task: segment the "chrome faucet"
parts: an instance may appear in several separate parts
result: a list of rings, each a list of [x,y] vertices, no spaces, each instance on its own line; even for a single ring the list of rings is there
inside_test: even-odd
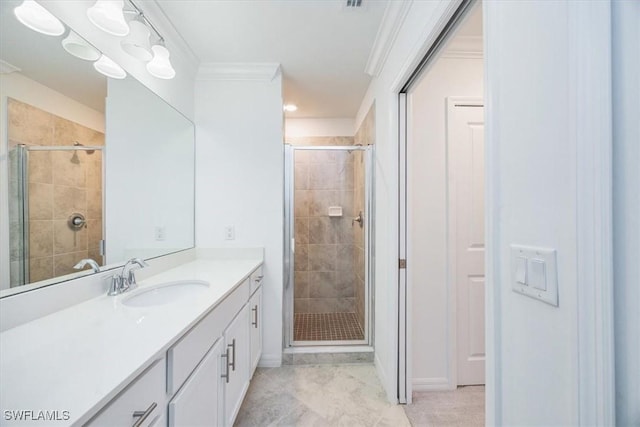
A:
[[[134,271],[137,269],[147,267],[148,263],[139,258],[132,258],[126,262],[120,274],[116,273],[112,278],[110,287],[108,293],[109,296],[115,296],[130,290],[134,289],[137,285]]]
[[[73,268],[79,270],[83,268],[87,265],[89,265],[95,274],[96,273],[100,272],[100,267],[98,263],[94,260],[89,258],[85,259],[83,259],[76,264]]]

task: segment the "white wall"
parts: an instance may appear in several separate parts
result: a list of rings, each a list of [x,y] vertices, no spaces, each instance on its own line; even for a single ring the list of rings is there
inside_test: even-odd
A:
[[[196,247],[265,247],[264,290],[264,349],[261,365],[279,366],[282,357],[283,279],[283,221],[284,191],[282,86],[281,75],[272,79],[247,81],[239,80],[205,80],[196,82],[196,195]],[[235,226],[235,240],[224,240],[224,226]]]
[[[614,267],[616,358],[616,423],[621,426],[640,425],[640,287],[637,282],[640,275],[640,166],[640,96],[640,30],[638,24],[640,20],[640,2],[615,0],[613,4],[612,24],[613,32],[613,163]]]
[[[285,139],[288,137],[322,137],[345,136],[355,136],[354,119],[350,118],[320,119],[306,118],[285,118]]]
[[[31,105],[51,113],[104,133],[105,118],[103,113],[96,111],[70,98],[18,73],[0,74],[0,128],[4,130],[0,135],[0,188],[4,191],[0,191],[0,289],[5,289],[9,287],[10,280],[9,275],[10,271],[9,262],[9,223],[8,190],[8,169],[7,161],[8,157],[7,124],[7,98],[12,98]]]
[[[194,246],[194,165],[195,159],[194,126],[190,121],[133,78],[129,77],[123,80],[109,79],[106,107],[107,122],[105,164],[105,179],[106,203],[105,216],[106,264],[110,265],[123,262],[132,257],[149,258]],[[162,240],[156,238],[156,226],[165,230]]]
[[[609,216],[607,154],[611,147],[610,52],[610,18],[608,2],[503,2],[485,1],[484,8],[487,95],[485,101],[488,181],[487,188],[488,201],[489,299],[494,305],[488,324],[495,338],[491,370],[495,369],[495,408],[487,408],[493,416],[487,422],[502,425],[610,425],[611,404],[609,392],[610,356],[609,339],[610,287]],[[557,249],[559,306],[554,307],[511,291],[510,244],[520,244]]]
[[[411,261],[409,284],[411,288],[411,319],[413,332],[410,338],[412,351],[412,379],[414,390],[441,389],[448,388],[450,382],[449,373],[449,319],[450,313],[447,276],[447,200],[446,98],[452,96],[469,96],[483,98],[483,59],[441,57],[433,64],[409,94],[409,120],[411,124],[407,149],[408,167],[408,227],[412,231],[408,256]]]

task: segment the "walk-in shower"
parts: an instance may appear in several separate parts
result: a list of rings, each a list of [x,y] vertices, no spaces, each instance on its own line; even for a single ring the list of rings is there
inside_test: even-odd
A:
[[[9,151],[10,207],[10,245],[11,249],[10,282],[11,288],[75,272],[74,267],[81,259],[91,258],[103,266],[103,229],[102,222],[103,214],[102,187],[103,165],[102,146],[85,146],[76,140],[73,145],[48,146],[40,145],[12,144]]]
[[[371,307],[372,288],[371,259],[372,189],[373,181],[372,166],[373,146],[299,146],[285,145],[285,269],[285,337],[287,347],[304,346],[371,345],[372,312]]]

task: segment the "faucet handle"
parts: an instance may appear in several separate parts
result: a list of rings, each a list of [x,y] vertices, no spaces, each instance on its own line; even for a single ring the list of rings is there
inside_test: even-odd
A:
[[[114,296],[119,294],[125,290],[124,288],[123,290],[124,285],[124,281],[122,276],[121,275],[116,273],[111,277],[111,281],[108,293],[109,296]]]

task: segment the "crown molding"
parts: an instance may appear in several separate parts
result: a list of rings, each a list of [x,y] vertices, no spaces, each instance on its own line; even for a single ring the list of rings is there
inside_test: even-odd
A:
[[[168,47],[175,46],[179,51],[183,59],[195,70],[199,67],[200,60],[191,47],[175,27],[157,0],[147,1],[136,2],[136,5],[143,11],[145,16],[147,17],[163,36]]]
[[[199,68],[197,75],[197,80],[242,80],[265,81],[272,81],[281,74],[281,69],[280,64],[276,63],[203,63]]]
[[[379,75],[386,61],[392,46],[407,15],[413,0],[404,0],[400,1],[390,1],[387,5],[372,48],[364,71],[371,76],[375,77]]]
[[[483,58],[483,41],[482,36],[458,36],[451,39],[440,57],[447,58],[479,59]]]
[[[18,67],[13,65],[3,60],[0,60],[0,74],[10,74],[14,72],[18,72],[22,70]]]

